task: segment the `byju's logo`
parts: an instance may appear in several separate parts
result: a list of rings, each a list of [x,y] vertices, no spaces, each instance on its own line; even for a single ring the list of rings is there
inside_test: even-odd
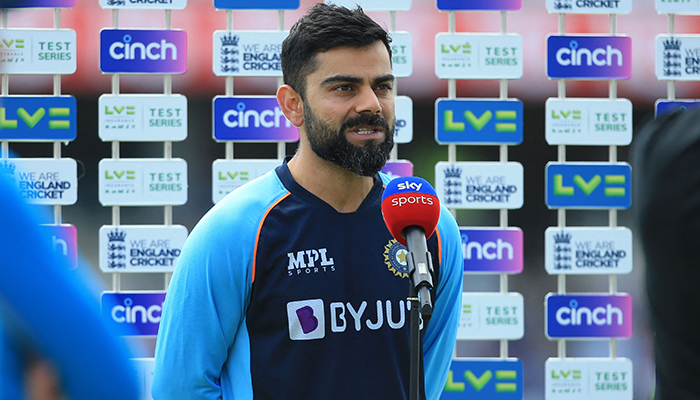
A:
[[[629,79],[631,75],[632,60],[631,55],[631,38],[619,36],[554,36],[550,35],[547,40],[547,72],[549,77],[555,79]]]
[[[437,0],[437,6],[439,10],[444,11],[519,11],[522,7],[522,0],[492,0],[488,1],[478,0]]]
[[[474,143],[483,144],[521,144],[523,139],[523,103],[518,100],[465,100],[439,99],[436,103],[436,140],[443,144],[453,143],[466,144]]]
[[[71,141],[76,138],[77,128],[77,107],[75,98],[71,96],[33,96],[29,97],[11,96],[2,96],[0,100],[0,139],[4,140],[27,141]]]
[[[519,228],[503,229],[480,229],[460,228],[464,260],[464,272],[503,273],[521,273],[523,268],[523,233]]]
[[[289,302],[287,305],[287,311],[290,340],[303,340],[322,339],[325,335],[325,324],[324,305],[323,300],[319,299]]]
[[[100,67],[102,72],[109,73],[154,73],[181,74],[186,71],[187,59],[187,35],[185,31],[177,30],[123,30],[103,29],[100,34]]]
[[[512,359],[505,359],[496,361],[476,359],[468,359],[464,360],[453,360],[448,374],[448,378],[440,400],[456,400],[468,398],[478,400],[521,400],[523,396],[523,365],[520,360]]]
[[[107,323],[132,326],[135,330],[132,334],[140,336],[152,336],[157,334],[162,312],[162,307],[165,300],[165,292],[114,293],[108,292],[103,292],[101,297],[102,307],[102,316]]]
[[[625,163],[548,163],[546,169],[546,203],[549,208],[577,208],[581,209],[600,208],[629,208],[631,204],[631,167]]]
[[[220,9],[243,10],[251,10],[249,9],[258,10],[294,10],[299,8],[300,4],[300,0],[214,0],[214,4],[215,8]]]
[[[632,333],[632,298],[628,294],[610,295],[561,295],[549,294],[546,298],[546,333],[549,338],[590,337],[609,338],[613,337],[620,338],[629,338]]]
[[[274,96],[259,96],[253,97],[249,96],[227,97],[216,96],[213,101],[214,127],[214,139],[224,141],[228,140],[265,142],[270,141],[276,141],[293,142],[299,140],[299,133],[297,128],[292,125],[282,112]]]

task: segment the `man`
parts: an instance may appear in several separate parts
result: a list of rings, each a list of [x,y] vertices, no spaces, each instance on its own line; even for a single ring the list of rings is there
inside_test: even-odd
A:
[[[637,133],[633,147],[632,162],[634,170],[633,195],[635,203],[633,207],[636,237],[641,244],[645,260],[646,289],[651,327],[654,333],[656,384],[655,400],[684,400],[700,398],[700,382],[696,378],[700,370],[700,343],[698,339],[700,325],[698,321],[700,272],[698,261],[700,257],[700,173],[700,109],[671,112],[648,122]]]
[[[410,280],[406,273],[405,250],[392,238],[383,221],[380,205],[387,176],[379,173],[392,148],[395,119],[390,43],[387,33],[359,9],[352,11],[341,7],[317,4],[293,26],[281,49],[285,84],[276,93],[282,112],[300,131],[300,145],[296,155],[272,172],[236,190],[214,207],[193,230],[182,252],[167,295],[156,348],[156,361],[152,393],[155,400],[200,399],[398,400],[407,398],[410,366],[409,319],[406,301]],[[452,215],[443,209],[436,233],[427,241],[436,267],[435,309],[423,337],[425,389],[428,399],[437,400],[445,382],[454,347],[461,302],[463,260],[458,229]]]

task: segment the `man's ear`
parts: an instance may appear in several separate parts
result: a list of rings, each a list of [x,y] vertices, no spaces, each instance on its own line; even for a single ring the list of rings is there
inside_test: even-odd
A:
[[[304,124],[303,107],[303,102],[299,93],[294,90],[290,85],[283,85],[278,88],[276,96],[281,109],[284,114],[287,118],[294,126],[299,127]]]

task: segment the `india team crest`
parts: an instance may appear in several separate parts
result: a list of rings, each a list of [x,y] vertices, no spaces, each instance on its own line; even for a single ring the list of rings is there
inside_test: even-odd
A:
[[[384,252],[384,261],[388,268],[395,276],[399,276],[401,278],[408,278],[408,265],[406,259],[408,253],[407,248],[399,243],[395,239],[391,239],[385,247]]]

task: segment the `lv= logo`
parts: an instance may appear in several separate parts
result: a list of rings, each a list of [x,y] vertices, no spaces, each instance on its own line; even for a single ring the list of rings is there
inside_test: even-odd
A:
[[[505,382],[495,382],[495,391],[498,393],[511,393],[517,391],[517,384],[513,382],[507,382],[517,380],[517,371],[513,370],[494,370],[496,371],[487,370],[477,377],[472,370],[466,370],[464,377],[467,383],[478,393],[491,382],[495,376],[496,381],[507,381]],[[448,374],[448,379],[445,386],[445,392],[465,392],[465,382],[455,382],[452,369]]]

